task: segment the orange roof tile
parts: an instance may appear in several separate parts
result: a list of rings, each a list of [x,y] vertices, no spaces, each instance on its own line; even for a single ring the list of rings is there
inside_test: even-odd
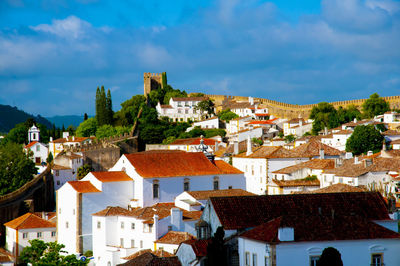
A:
[[[208,160],[206,156],[201,152],[188,152],[168,150],[161,151],[148,151],[129,154],[125,154],[126,157],[135,168],[138,174],[144,178],[161,178],[165,177],[188,176],[213,175],[219,175],[223,174],[229,169],[221,164],[215,165]]]
[[[169,232],[156,241],[155,242],[155,243],[172,244],[179,245],[181,242],[192,239],[194,239],[196,238],[192,235],[186,232],[169,231]]]
[[[178,139],[168,145],[199,145],[200,143],[201,138],[199,137],[197,138],[192,138],[182,139]],[[206,145],[215,145],[215,144],[217,141],[213,139],[207,138],[203,138],[205,146]]]
[[[4,224],[6,226],[15,229],[19,230],[20,229],[43,228],[54,228],[57,226],[53,223],[47,220],[43,219],[32,213],[27,213],[15,219]]]
[[[28,149],[35,145],[35,144],[39,142],[36,141],[33,141],[31,142],[24,147],[26,149]]]
[[[324,151],[325,156],[336,156],[340,155],[341,152],[338,150],[322,143],[316,140],[312,140],[309,142],[301,145],[297,147],[292,150],[291,151],[294,157],[306,157],[311,158],[309,157],[319,156],[320,152],[320,149],[323,149]]]
[[[96,188],[90,181],[68,181],[67,183],[71,185],[78,193],[91,193],[102,192]]]
[[[227,189],[223,190],[215,190],[195,191],[187,191],[187,193],[191,195],[194,198],[198,200],[203,200],[208,199],[211,197],[219,197],[238,196],[252,196],[256,194],[254,194],[245,190],[239,189]]]
[[[314,169],[334,169],[335,167],[335,163],[333,159],[312,159],[312,160],[297,164],[287,167],[277,170],[271,173],[287,174],[290,174],[305,168]]]
[[[384,132],[383,131],[382,135],[391,136],[395,136],[400,135],[400,131],[394,130],[388,130]]]
[[[281,180],[271,180],[280,187],[289,187],[308,186],[320,186],[320,183],[318,179],[314,180],[294,179],[296,180],[289,180],[285,181]]]
[[[98,180],[105,183],[108,182],[113,182],[128,181],[132,181],[132,178],[127,175],[124,171],[105,171],[103,172],[91,172]]]
[[[214,160],[215,164],[219,170],[220,169],[224,174],[242,174],[243,172],[229,164],[222,160]]]

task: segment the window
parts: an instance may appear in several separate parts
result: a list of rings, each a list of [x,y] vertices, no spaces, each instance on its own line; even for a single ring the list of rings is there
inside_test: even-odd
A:
[[[40,145],[37,145],[36,147],[36,151],[39,152],[40,150]]]
[[[37,238],[41,238],[42,236],[42,232],[37,232]]]
[[[143,231],[146,233],[151,233],[152,231],[152,229],[153,225],[151,224],[143,224]]]
[[[218,177],[214,177],[213,185],[213,189],[215,190],[219,190],[219,178]]]
[[[229,186],[228,189],[232,189],[232,186]]]
[[[131,248],[134,248],[135,244],[135,243],[134,239],[131,239]]]
[[[59,214],[61,214],[61,208],[59,208]]]
[[[134,230],[135,228],[135,223],[131,223],[131,229]]]
[[[252,264],[253,266],[257,266],[257,255],[258,254],[254,253],[252,255]]]
[[[154,180],[153,183],[153,198],[159,198],[159,187],[158,180]]]
[[[28,233],[23,233],[23,239],[29,238],[28,237]]]
[[[97,228],[100,229],[101,227],[101,222],[99,220],[97,223]]]
[[[252,165],[251,168],[251,174],[254,175],[254,165]]]
[[[245,252],[245,266],[250,266],[250,253],[249,252]]]
[[[319,256],[310,256],[310,266],[316,266],[317,264],[318,259],[319,261]]]
[[[343,183],[343,178],[341,176],[339,179],[339,183]]]
[[[371,266],[381,266],[385,265],[383,263],[383,259],[382,254],[372,254],[371,259]]]
[[[55,237],[56,235],[56,231],[52,231],[51,233],[51,237]]]
[[[73,215],[75,215],[75,209],[73,209]]]
[[[143,248],[143,242],[144,241],[140,240],[140,248]]]
[[[59,170],[56,170],[55,173],[56,176],[59,176]]]
[[[172,231],[172,226],[168,226],[168,231]]]
[[[122,222],[120,223],[121,229],[124,229],[124,222]]]
[[[66,222],[66,228],[69,228],[69,224],[70,223]]]
[[[122,238],[120,238],[120,246],[123,247],[124,247],[124,239]]]
[[[183,186],[184,191],[189,191],[189,179],[187,178],[185,178],[184,183],[184,188]]]
[[[60,181],[58,179],[57,181],[57,185],[60,185]]]

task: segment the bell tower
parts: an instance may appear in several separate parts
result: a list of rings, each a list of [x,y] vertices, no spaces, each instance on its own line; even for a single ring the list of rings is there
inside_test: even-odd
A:
[[[28,131],[28,143],[32,142],[33,141],[39,141],[40,137],[40,132],[39,128],[36,127],[34,123],[31,128]]]

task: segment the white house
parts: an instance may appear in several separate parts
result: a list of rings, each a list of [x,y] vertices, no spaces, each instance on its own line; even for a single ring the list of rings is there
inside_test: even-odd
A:
[[[293,118],[293,119],[286,121],[283,124],[283,132],[285,136],[292,134],[295,135],[291,130],[291,128],[298,127],[303,127],[303,125],[308,124],[303,118]],[[298,135],[301,136],[303,135]]]
[[[195,239],[194,235],[184,232],[170,231],[163,236],[159,239],[160,240],[155,241],[155,248],[164,250],[170,253],[175,254],[180,244],[185,241]]]
[[[152,151],[129,154],[124,154],[108,172],[92,172],[79,181],[69,181],[57,191],[58,229],[58,241],[66,246],[66,250],[71,253],[80,252],[92,249],[92,227],[91,214],[101,211],[108,206],[133,207],[145,207],[152,206],[158,203],[174,202],[175,197],[184,191],[238,188],[244,189],[246,185],[244,176],[241,171],[222,161],[213,160],[213,157],[208,158],[201,152],[166,151]]]
[[[64,147],[68,147],[70,148],[75,147],[79,147],[83,145],[92,143],[93,137],[80,137],[70,136],[69,137],[68,132],[64,132],[63,138],[56,139],[54,140],[50,140],[49,145],[49,152],[52,152],[54,158],[61,152],[64,150]]]
[[[323,249],[332,245],[341,251],[344,265],[359,265],[353,261],[360,253],[360,259],[365,264],[371,263],[371,256],[381,252],[382,258],[387,265],[397,265],[400,261],[400,255],[394,251],[400,244],[397,221],[390,219],[386,204],[381,194],[374,192],[355,192],[353,193],[292,194],[288,195],[277,195],[210,198],[203,212],[197,231],[197,238],[206,239],[215,234],[218,227],[222,227],[225,233],[226,245],[232,259],[239,258],[240,265],[254,265],[253,260],[258,265],[293,265],[293,261],[299,261],[301,265],[312,265],[309,260],[316,260],[310,256],[319,257]]]
[[[4,224],[6,228],[6,243],[5,248],[16,258],[20,255],[22,251],[26,246],[30,246],[28,241],[34,239],[40,239],[46,242],[52,242],[56,241],[56,224],[50,220],[54,215],[54,213],[44,213],[43,216],[40,214],[27,213],[15,219]]]
[[[386,141],[387,142],[391,142],[397,140],[399,140],[400,138],[400,131],[394,130],[388,130],[384,132],[381,134],[385,136],[384,137]]]
[[[172,97],[169,102],[169,105],[162,105],[159,103],[157,104],[156,109],[159,116],[163,116],[168,117],[171,121],[182,122],[186,122],[190,120],[193,121],[197,121],[201,120],[204,113],[200,110],[196,109],[197,106],[201,101],[208,100],[208,97]]]
[[[31,159],[35,162],[35,164],[39,165],[46,162],[46,160],[48,156],[48,147],[44,144],[40,142],[36,141],[33,141],[24,147],[25,152],[31,151],[32,153]]]
[[[77,180],[77,171],[79,167],[83,165],[83,159],[81,153],[76,153],[68,152],[62,151],[64,152],[60,152],[54,160],[54,164],[51,170],[53,175],[55,192],[68,181],[73,181]]]
[[[259,103],[255,103],[253,97],[248,97],[248,101],[244,102],[230,102],[226,108],[226,109],[230,108],[229,109],[240,117],[250,116],[254,119],[258,118],[259,119],[264,119],[269,117],[268,110],[268,108],[259,106]]]
[[[194,128],[197,127],[199,127],[203,129],[216,129],[220,128],[220,123],[221,123],[218,117],[216,116],[210,118],[201,120],[201,121],[194,122],[192,126],[186,129],[186,132],[188,132]]]
[[[324,136],[321,137],[321,142],[329,146],[339,150],[342,151],[344,151],[346,146],[346,143],[348,139],[352,135],[353,131],[351,130],[340,130],[340,131],[332,133],[328,135]]]
[[[228,124],[227,125],[227,133],[230,135],[237,133],[237,132],[245,129],[245,125],[248,124],[246,123],[252,120],[252,117],[250,116],[243,116],[245,117],[241,117],[230,120]]]
[[[178,248],[176,255],[179,259],[179,261],[183,264],[181,265],[185,265],[196,266],[194,265],[204,266],[205,259],[207,255],[207,247],[211,240],[209,239],[195,239],[191,240],[187,240],[181,243]]]

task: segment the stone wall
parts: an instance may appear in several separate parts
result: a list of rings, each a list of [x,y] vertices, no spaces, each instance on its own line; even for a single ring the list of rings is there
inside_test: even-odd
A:
[[[149,94],[151,91],[156,89],[163,84],[163,77],[162,73],[144,73],[144,94],[145,96]]]

